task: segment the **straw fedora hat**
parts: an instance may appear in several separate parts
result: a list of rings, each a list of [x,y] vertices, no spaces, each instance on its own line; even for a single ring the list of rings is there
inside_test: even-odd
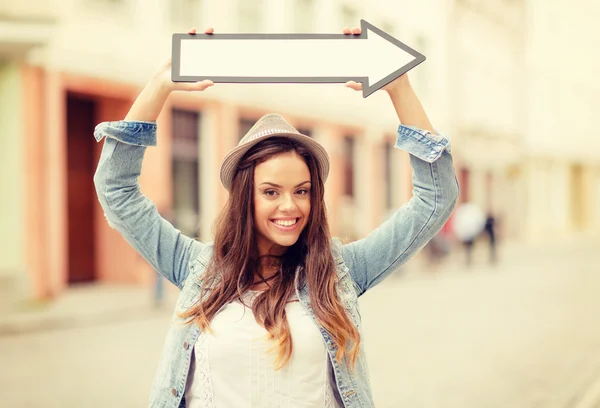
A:
[[[329,158],[327,153],[323,146],[313,139],[307,136],[302,134],[292,126],[279,114],[270,113],[260,118],[239,142],[238,146],[231,150],[224,158],[221,165],[220,178],[223,185],[228,191],[231,191],[232,182],[239,163],[248,150],[258,143],[272,137],[282,136],[293,140],[302,145],[311,152],[317,163],[320,174],[324,183],[327,178],[329,171]]]

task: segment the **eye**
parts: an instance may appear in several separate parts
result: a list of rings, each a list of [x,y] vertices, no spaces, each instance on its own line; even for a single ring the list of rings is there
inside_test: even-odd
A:
[[[307,189],[301,189],[297,191],[297,194],[302,195],[307,195],[309,194],[309,190]]]
[[[266,190],[265,189],[264,194],[269,197],[274,197],[277,193],[277,191],[275,190]]]

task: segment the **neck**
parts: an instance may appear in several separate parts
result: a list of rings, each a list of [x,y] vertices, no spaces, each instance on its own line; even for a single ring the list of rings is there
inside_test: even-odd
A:
[[[257,272],[257,275],[259,275],[266,279],[274,275],[278,272],[281,262],[281,257],[273,255],[266,255],[259,257],[258,262],[259,264]]]
[[[268,254],[270,255],[264,255],[259,257],[258,262],[259,264],[256,272],[254,276],[253,285],[265,286],[270,286],[270,282],[275,279],[278,275],[281,262],[281,256],[279,256]]]
[[[281,246],[275,245],[277,244],[273,244],[268,247],[262,247],[261,249],[260,245],[258,249],[259,254],[259,258],[274,257],[279,257],[283,255],[287,251],[287,247]]]

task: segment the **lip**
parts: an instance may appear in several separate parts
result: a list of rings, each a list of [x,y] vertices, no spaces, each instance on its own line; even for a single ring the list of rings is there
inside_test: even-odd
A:
[[[295,217],[291,218],[282,218],[270,219],[269,221],[274,227],[280,231],[285,232],[290,232],[294,231],[299,227],[301,219],[300,217]],[[284,221],[289,220],[297,220],[297,222],[291,226],[287,227],[285,227],[278,225],[274,222],[276,220],[280,220]]]

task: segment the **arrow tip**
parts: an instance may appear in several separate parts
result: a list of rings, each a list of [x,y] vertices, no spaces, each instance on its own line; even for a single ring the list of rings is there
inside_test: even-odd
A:
[[[367,35],[367,48],[366,52],[369,63],[368,76],[363,83],[363,96],[365,98],[410,70],[421,63],[425,60],[425,56],[382,30],[369,23],[365,20],[361,20],[361,27]]]

